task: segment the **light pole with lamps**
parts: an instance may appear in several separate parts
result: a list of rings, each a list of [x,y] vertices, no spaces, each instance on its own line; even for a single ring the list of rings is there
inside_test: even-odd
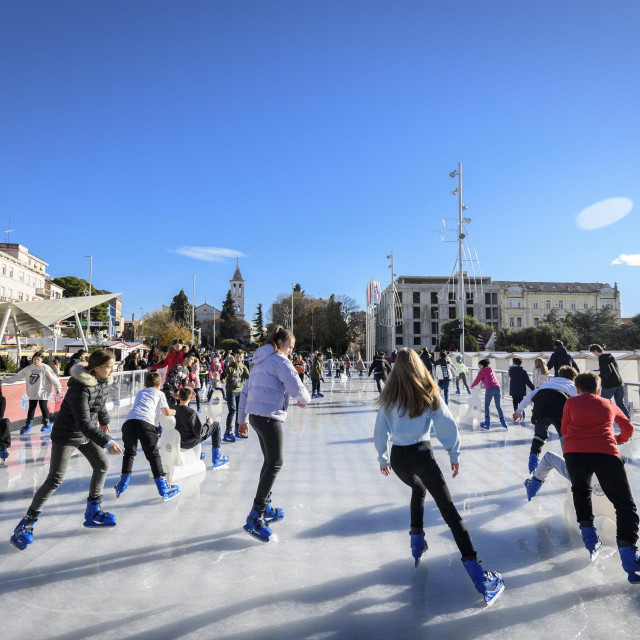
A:
[[[92,294],[92,255],[85,255],[84,257],[90,259],[90,273],[89,288],[88,295],[91,296]],[[87,336],[90,341],[90,307],[87,311]]]

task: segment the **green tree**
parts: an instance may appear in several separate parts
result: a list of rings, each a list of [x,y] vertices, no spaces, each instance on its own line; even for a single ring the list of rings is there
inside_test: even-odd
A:
[[[465,351],[478,351],[479,348],[478,339],[482,338],[486,344],[493,331],[492,326],[479,320],[473,316],[466,315],[464,319],[465,333]],[[454,331],[454,324],[457,320],[451,320],[441,324],[441,338],[440,342],[443,348],[448,348],[450,344],[455,345],[456,349],[459,347],[459,337]]]
[[[587,349],[591,344],[596,343],[609,348],[616,348],[615,344],[618,342],[621,336],[619,319],[614,311],[610,309],[591,309],[581,312],[573,312],[569,313],[565,321],[567,325],[574,329],[578,337],[579,349]]]
[[[261,302],[257,306],[256,315],[255,313],[253,322],[254,332],[256,336],[258,342],[264,343],[266,339],[266,334],[264,322],[263,311],[263,306]]]
[[[170,308],[174,322],[186,326],[191,326],[192,314],[192,306],[188,299],[188,298],[183,289],[181,289],[179,293],[174,297],[170,305]]]
[[[226,297],[223,303],[222,308],[220,315],[221,320],[225,321],[225,322],[236,316],[235,305],[230,288],[227,293]]]

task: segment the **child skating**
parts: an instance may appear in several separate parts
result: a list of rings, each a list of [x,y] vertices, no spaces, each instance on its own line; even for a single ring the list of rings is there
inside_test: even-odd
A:
[[[53,387],[59,395],[62,391],[61,384],[51,368],[43,362],[43,356],[42,352],[36,352],[32,358],[32,363],[14,375],[1,381],[0,384],[9,384],[21,380],[25,380],[26,392],[28,399],[28,411],[25,426],[20,430],[20,434],[28,434],[32,429],[36,407],[39,406],[42,416],[42,423],[41,432],[46,434],[51,432],[51,427],[48,403]]]
[[[109,436],[109,415],[105,407],[109,387],[112,383],[111,375],[115,362],[113,354],[105,350],[96,350],[90,356],[86,366],[79,364],[73,366],[67,390],[51,434],[52,447],[49,471],[46,480],[36,492],[27,512],[15,529],[10,541],[18,550],[23,550],[34,541],[33,528],[39,517],[45,503],[61,484],[66,473],[70,458],[77,449],[88,461],[93,469],[84,521],[84,527],[109,527],[117,525],[115,515],[101,510],[102,492],[108,469],[108,462],[104,450],[113,455],[122,453],[122,447]]]
[[[624,465],[617,446],[630,440],[634,429],[632,423],[618,407],[609,400],[599,397],[599,377],[590,372],[578,374],[574,381],[578,395],[566,401],[562,421],[562,433],[564,437],[564,456],[571,481],[574,505],[583,540],[592,560],[597,556],[602,545],[595,526],[591,497],[591,485],[593,474],[597,477],[600,487],[616,510],[616,539],[623,569],[627,573],[629,582],[640,584],[640,559],[637,548],[639,519]],[[619,426],[621,433],[615,436],[614,422]]]
[[[509,383],[510,395],[512,399],[514,413],[517,409],[519,404],[526,395],[526,389],[535,390],[534,384],[531,381],[527,372],[522,366],[522,359],[515,356],[512,360],[512,364],[509,369]],[[524,420],[525,416],[523,412],[522,419]]]
[[[501,393],[501,386],[496,377],[490,365],[489,359],[483,359],[478,363],[480,370],[471,386],[472,389],[481,382],[485,389],[485,421],[480,424],[481,428],[489,430],[490,426],[490,405],[492,400],[494,401],[501,425],[504,429],[508,428],[500,403]]]
[[[454,504],[442,473],[433,455],[431,444],[432,429],[449,455],[454,479],[459,473],[460,438],[457,426],[436,385],[414,350],[402,349],[397,355],[393,370],[379,400],[380,407],[374,428],[374,441],[378,454],[381,473],[388,477],[392,471],[412,489],[410,544],[416,567],[427,548],[424,531],[424,502],[427,490],[431,495],[449,528],[461,553],[463,564],[479,593],[483,595],[486,605],[494,602],[505,589],[501,574],[484,570],[479,560],[468,531]]]
[[[127,489],[130,483],[134,460],[139,442],[150,466],[157,489],[163,500],[168,500],[179,494],[179,487],[167,483],[158,447],[157,415],[161,412],[166,416],[175,415],[175,410],[169,408],[164,394],[160,389],[162,382],[161,375],[156,372],[150,372],[145,375],[145,388],[139,391],[122,427],[122,438],[124,446],[124,453],[120,479],[114,486],[117,499]]]
[[[180,435],[182,449],[191,449],[210,438],[212,442],[212,463],[214,469],[224,466],[229,462],[229,457],[221,455],[220,449],[221,443],[221,429],[218,422],[212,422],[208,416],[203,425],[196,411],[188,406],[194,391],[187,386],[178,392],[179,404],[175,410],[176,428]],[[200,459],[205,459],[203,453]]]
[[[280,520],[284,517],[284,510],[271,506],[271,490],[283,463],[284,422],[286,418],[290,398],[296,399],[298,407],[304,408],[310,401],[309,393],[301,382],[296,371],[288,358],[295,344],[294,334],[277,325],[267,343],[256,351],[253,358],[253,367],[249,378],[242,389],[239,408],[240,432],[243,436],[248,434],[247,415],[251,425],[258,435],[264,459],[260,474],[260,478],[252,508],[244,526],[246,532],[262,542],[269,542],[272,532],[268,524]]]
[[[233,361],[227,366],[221,379],[226,388],[226,398],[228,410],[226,421],[226,428],[223,440],[226,442],[235,442],[236,438],[245,439],[249,436],[238,433],[238,407],[240,395],[244,384],[249,377],[249,370],[246,365],[242,362],[243,358],[242,351],[236,350],[233,354]],[[232,431],[235,422],[235,435]]]
[[[469,374],[469,370],[464,363],[461,355],[457,355],[455,361],[454,366],[456,370],[457,374],[456,381],[456,394],[460,394],[460,382],[461,380],[469,395],[471,394],[467,380],[467,375]]]

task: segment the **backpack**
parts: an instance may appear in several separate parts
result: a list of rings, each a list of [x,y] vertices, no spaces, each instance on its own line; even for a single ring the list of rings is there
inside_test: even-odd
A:
[[[534,425],[542,418],[550,418],[561,419],[563,414],[564,406],[570,395],[555,389],[542,389],[535,394],[533,398],[533,408],[531,421]]]

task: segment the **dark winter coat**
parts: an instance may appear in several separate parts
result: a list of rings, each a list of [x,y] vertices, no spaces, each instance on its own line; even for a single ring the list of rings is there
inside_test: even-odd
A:
[[[513,397],[520,398],[524,398],[527,392],[526,390],[527,386],[531,391],[535,388],[529,377],[527,372],[521,365],[513,365],[509,367],[510,389],[509,393]]]
[[[163,391],[170,393],[174,393],[181,388],[188,386],[189,378],[189,372],[185,367],[180,364],[176,364],[169,372],[163,386]]]
[[[64,370],[64,377],[67,377],[71,376],[71,370],[75,365],[80,363],[81,361],[80,351],[78,351],[72,355],[70,359],[67,363]]]
[[[609,353],[604,353],[598,357],[600,378],[601,378],[601,387],[604,389],[608,389],[622,386],[622,380],[616,359]]]
[[[368,375],[374,374],[374,379],[386,377],[386,374],[391,372],[391,368],[389,364],[382,356],[376,355],[373,359],[371,364],[369,368]]]
[[[557,376],[559,368],[566,365],[573,367],[579,372],[579,368],[564,346],[554,348],[554,352],[551,356],[547,364],[548,370],[554,369],[554,375]]]
[[[534,395],[532,400],[533,408],[531,421],[535,425],[540,419],[545,418],[560,422],[562,418],[565,403],[569,395],[558,390],[550,389],[541,389]]]
[[[58,444],[79,446],[91,441],[102,447],[106,446],[112,439],[108,434],[102,432],[97,425],[107,426],[111,420],[105,406],[109,388],[113,383],[113,379],[99,380],[89,372],[87,368],[80,363],[71,368],[71,378],[68,383],[68,388],[51,433],[51,440]]]
[[[430,374],[433,374],[433,369],[434,361],[431,355],[426,351],[424,351],[420,356],[420,358],[426,367]]]

